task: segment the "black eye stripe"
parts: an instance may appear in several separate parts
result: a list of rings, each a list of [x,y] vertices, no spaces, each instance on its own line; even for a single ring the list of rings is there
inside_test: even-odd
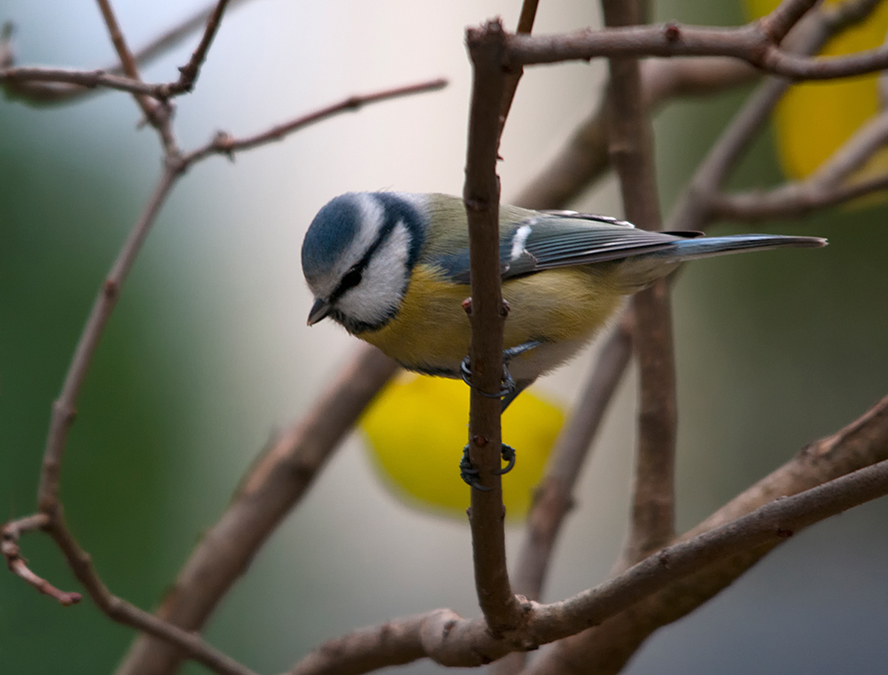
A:
[[[418,256],[424,238],[420,214],[410,204],[395,196],[385,193],[377,193],[372,196],[384,206],[385,220],[379,232],[377,237],[359,261],[348,270],[330,297],[330,302],[334,303],[346,292],[360,283],[364,272],[374,254],[391,235],[398,224],[402,224],[406,229],[408,234],[408,248],[409,258],[407,263],[408,271],[412,269]]]
[[[351,288],[355,287],[361,282],[362,278],[363,269],[356,266],[350,269],[343,277],[337,289],[337,291],[340,295]]]

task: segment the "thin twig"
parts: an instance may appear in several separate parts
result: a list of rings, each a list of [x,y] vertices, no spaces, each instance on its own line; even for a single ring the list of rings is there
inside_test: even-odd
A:
[[[500,188],[496,167],[502,122],[501,112],[506,80],[502,67],[503,29],[499,20],[493,20],[480,29],[468,29],[466,40],[473,67],[473,84],[470,110],[464,199],[468,221],[472,294],[469,314],[472,330],[470,353],[472,379],[469,430],[469,451],[473,467],[479,471],[477,479],[484,489],[472,488],[469,517],[472,533],[475,581],[480,607],[493,634],[500,635],[514,630],[522,615],[510,587],[505,557],[504,516],[501,477],[498,472],[501,465],[501,404],[496,394],[502,386],[503,358],[503,335],[506,310],[502,299],[499,257],[499,210]]]
[[[760,28],[770,39],[775,44],[779,44],[795,25],[800,21],[803,16],[817,4],[818,0],[785,0],[780,5],[758,22]]]
[[[81,593],[61,591],[46,580],[40,577],[28,568],[27,562],[22,555],[18,542],[22,534],[38,529],[44,528],[49,523],[49,518],[44,514],[37,514],[20,519],[8,522],[0,530],[0,552],[3,556],[10,571],[40,592],[54,599],[63,606],[68,606],[79,603],[82,598]]]
[[[520,65],[514,68],[509,68],[507,72],[504,92],[500,112],[501,126],[504,125],[507,118],[520,80],[523,74],[523,69]],[[534,23],[538,5],[538,0],[524,0],[522,6],[516,30],[517,34],[530,34]],[[499,134],[502,135],[502,128]]]
[[[151,614],[112,594],[100,579],[92,563],[91,557],[80,547],[71,534],[60,513],[49,520],[45,528],[64,554],[74,574],[86,590],[97,607],[114,621],[162,639],[176,646],[191,658],[203,664],[212,671],[221,675],[256,675],[252,671],[202,640],[199,635],[182,629]]]
[[[111,77],[94,81],[87,77],[91,71],[76,71],[75,75],[65,75],[71,71],[64,69],[21,69],[30,72],[45,70],[55,74],[42,81],[32,76],[16,78],[12,76],[4,77],[3,72],[7,69],[12,69],[13,61],[9,35],[2,38],[3,57],[0,61],[0,80],[10,94],[23,101],[38,104],[61,104],[91,92],[99,91],[103,88],[121,89],[135,93],[143,93],[158,99],[168,96],[170,84],[145,84],[122,77],[118,80]],[[208,6],[198,11],[133,53],[133,58],[137,65],[145,65],[177,46],[192,33],[206,26],[207,22],[218,6],[217,2],[213,2]],[[123,69],[119,61],[92,72],[121,77]],[[229,0],[227,12],[244,3],[248,0]],[[65,77],[71,77],[70,83],[66,83]]]
[[[141,81],[136,62],[129,49],[115,16],[109,0],[97,0],[101,12],[116,52],[117,52],[124,74],[132,80]],[[134,97],[147,119],[157,127],[156,112],[158,104],[143,95],[135,94]]]
[[[303,419],[276,438],[249,471],[222,517],[204,536],[180,572],[175,584],[166,596],[157,612],[158,617],[189,631],[200,630],[220,600],[247,568],[257,551],[306,492],[344,436],[350,431],[360,414],[397,370],[395,364],[375,348],[364,345]],[[145,636],[139,636],[117,670],[118,675],[173,672],[182,655],[173,645]]]
[[[132,78],[111,74],[101,70],[91,71],[81,71],[62,68],[34,67],[9,67],[0,69],[0,83],[7,85],[14,85],[30,82],[50,82],[75,84],[88,88],[105,87],[121,91],[158,98],[162,97],[164,85],[149,84]]]
[[[180,68],[180,76],[177,82],[169,86],[171,95],[192,91],[195,82],[198,76],[200,68],[204,61],[210,46],[214,38],[229,0],[218,0],[215,8],[208,18],[205,29],[200,42],[186,65]]]
[[[275,141],[281,140],[295,131],[343,112],[355,112],[365,105],[415,94],[434,91],[444,88],[449,82],[443,78],[437,78],[425,82],[383,90],[369,94],[351,96],[341,101],[279,125],[253,136],[237,139],[225,132],[220,132],[206,145],[183,156],[183,162],[189,166],[210,155],[223,155],[231,157],[234,153],[250,149]]]

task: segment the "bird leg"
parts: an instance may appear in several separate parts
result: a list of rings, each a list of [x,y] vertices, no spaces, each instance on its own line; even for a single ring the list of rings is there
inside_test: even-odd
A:
[[[477,389],[480,394],[486,397],[503,399],[503,412],[517,395],[527,387],[531,382],[516,383],[509,372],[508,365],[512,359],[541,345],[540,341],[532,340],[503,351],[503,362],[502,387],[499,392],[493,394]],[[470,357],[466,356],[461,363],[460,369],[462,380],[472,388],[471,373],[471,364]]]

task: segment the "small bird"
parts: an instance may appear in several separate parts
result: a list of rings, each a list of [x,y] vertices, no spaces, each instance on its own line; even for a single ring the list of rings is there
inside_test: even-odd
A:
[[[412,194],[393,192],[365,192],[340,195],[325,205],[311,223],[302,246],[302,270],[315,299],[307,319],[310,326],[329,316],[349,332],[375,346],[408,370],[456,379],[463,375],[471,337],[470,323],[461,303],[470,295],[469,243],[465,208],[461,198],[440,194]],[[511,308],[504,329],[504,355],[512,380],[503,395],[503,409],[539,376],[564,362],[588,342],[618,309],[624,296],[637,292],[688,260],[737,252],[782,247],[821,247],[827,243],[822,238],[760,234],[707,237],[698,232],[660,232],[637,229],[630,223],[610,217],[562,211],[534,211],[501,204],[499,212],[502,295]]]

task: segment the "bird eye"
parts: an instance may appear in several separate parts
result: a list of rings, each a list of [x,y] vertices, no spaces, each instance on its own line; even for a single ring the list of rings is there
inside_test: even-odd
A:
[[[343,277],[339,285],[338,293],[343,293],[359,284],[362,279],[362,273],[360,269],[356,267],[354,267],[347,272]]]

